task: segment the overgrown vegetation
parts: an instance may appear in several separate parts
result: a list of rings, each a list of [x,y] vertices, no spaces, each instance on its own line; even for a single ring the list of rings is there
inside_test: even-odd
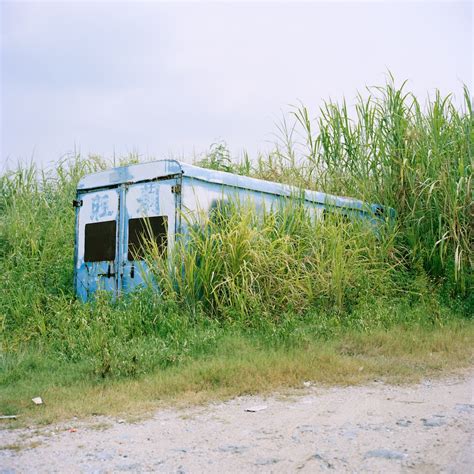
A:
[[[189,312],[198,307],[207,314],[219,320],[236,321],[249,327],[258,325],[261,318],[277,323],[287,314],[304,314],[315,310],[342,313],[348,313],[361,302],[373,301],[375,295],[380,298],[393,293],[396,268],[401,264],[393,252],[393,229],[375,228],[363,220],[346,221],[343,215],[327,213],[322,223],[321,218],[312,218],[303,204],[295,200],[288,203],[280,209],[265,212],[263,217],[248,203],[228,203],[224,209],[214,209],[210,219],[202,216],[200,225],[191,220],[188,224],[189,236],[177,242],[173,250],[171,269],[159,257],[157,248],[151,248],[148,266],[153,269],[164,300],[177,303]]]
[[[74,214],[71,204],[80,176],[113,165],[98,158],[70,157],[48,173],[30,164],[0,176],[0,413],[26,409],[29,396],[60,390],[66,405],[72,403],[63,387],[82,385],[85,394],[117,383],[118,378],[133,377],[153,386],[148,399],[175,396],[185,391],[213,390],[231,394],[297,383],[302,376],[326,381],[361,380],[376,374],[420,375],[420,367],[433,370],[469,364],[472,356],[473,210],[472,196],[473,114],[468,90],[461,110],[438,93],[426,108],[391,81],[383,87],[372,89],[367,99],[359,95],[353,110],[345,104],[326,103],[314,121],[305,107],[299,107],[280,125],[280,140],[273,152],[251,161],[246,154],[240,162],[233,162],[225,145],[215,144],[200,165],[341,195],[347,195],[393,207],[397,212],[396,223],[374,231],[358,222],[345,222],[336,215],[322,222],[309,219],[298,201],[258,219],[250,206],[215,211],[212,218],[190,227],[190,238],[176,245],[171,262],[165,265],[157,254],[150,263],[162,292],[148,288],[113,302],[105,294],[85,305],[75,300],[72,284],[73,270]],[[359,377],[349,376],[362,359],[366,368]]]

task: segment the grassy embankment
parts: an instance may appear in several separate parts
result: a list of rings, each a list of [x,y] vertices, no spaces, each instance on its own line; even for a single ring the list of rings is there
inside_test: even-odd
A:
[[[397,209],[397,224],[381,228],[377,234],[356,222],[348,223],[334,216],[320,223],[309,220],[297,201],[259,221],[246,205],[236,213],[228,209],[217,211],[210,220],[194,226],[188,246],[177,245],[170,271],[164,272],[159,256],[153,262],[155,277],[160,281],[161,295],[147,290],[111,303],[105,295],[88,304],[77,303],[72,292],[74,220],[71,204],[77,181],[85,173],[111,166],[99,159],[73,157],[48,173],[29,166],[0,176],[0,414],[17,414],[42,421],[99,413],[140,412],[162,401],[193,401],[301,385],[303,380],[331,383],[356,383],[378,378],[402,382],[472,364],[474,338],[472,282],[472,194],[473,118],[468,91],[462,112],[453,107],[449,99],[436,96],[424,110],[412,96],[389,84],[356,103],[356,120],[349,120],[346,104],[324,104],[316,124],[302,106],[280,128],[281,139],[273,152],[250,163],[246,156],[238,163],[232,162],[223,146],[214,147],[201,165],[375,202]],[[45,406],[32,407],[31,396],[43,396]]]

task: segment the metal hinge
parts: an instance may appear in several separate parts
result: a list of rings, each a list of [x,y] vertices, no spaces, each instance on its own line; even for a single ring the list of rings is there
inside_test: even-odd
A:
[[[171,187],[171,192],[176,194],[180,194],[182,189],[182,188],[181,184],[176,184]]]
[[[80,200],[74,200],[73,199],[72,204],[74,208],[81,207],[83,205],[83,201],[82,199]]]

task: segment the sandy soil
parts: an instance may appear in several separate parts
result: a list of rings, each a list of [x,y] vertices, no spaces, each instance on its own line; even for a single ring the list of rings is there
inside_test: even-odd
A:
[[[323,388],[316,386],[307,386],[289,395],[274,395],[270,397],[242,397],[227,402],[185,409],[160,410],[147,420],[131,423],[116,419],[97,418],[86,422],[77,421],[33,430],[0,430],[0,472],[4,474],[18,472],[172,472],[176,473],[195,472],[217,473],[238,472],[316,472],[332,470],[336,472],[439,472],[474,473],[474,402],[473,397],[474,371],[463,375],[402,387],[376,382],[364,386]],[[256,406],[264,409],[252,413],[245,410]],[[5,449],[13,445],[23,445],[24,449]]]

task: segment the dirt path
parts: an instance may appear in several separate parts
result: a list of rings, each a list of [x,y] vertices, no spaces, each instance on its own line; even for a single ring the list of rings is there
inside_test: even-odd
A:
[[[0,473],[33,472],[172,472],[176,473],[193,472],[220,473],[227,472],[317,472],[331,470],[335,472],[437,472],[474,473],[474,425],[474,372],[437,381],[427,380],[418,385],[402,387],[375,382],[366,386],[324,388],[309,386],[289,396],[243,397],[223,403],[181,410],[160,410],[150,419],[136,423],[100,418],[87,422],[48,427],[35,432],[24,430],[0,430]],[[18,450],[4,448],[22,444],[30,447]],[[255,412],[245,411],[254,406],[267,407]]]

